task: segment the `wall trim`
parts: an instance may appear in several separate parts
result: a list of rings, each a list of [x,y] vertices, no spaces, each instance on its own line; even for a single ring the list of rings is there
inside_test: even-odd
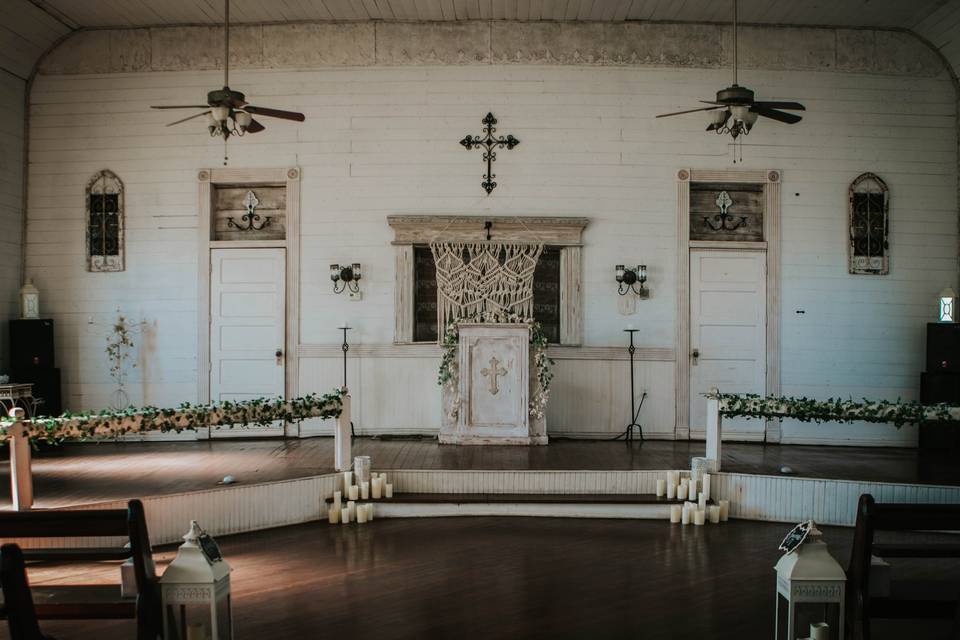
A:
[[[347,358],[434,358],[438,360],[441,356],[441,348],[435,343],[394,344],[384,343],[351,345]],[[547,355],[556,360],[629,361],[629,354],[624,347],[603,347],[559,346],[555,345],[548,348]],[[334,358],[339,359],[344,356],[340,344],[321,344],[301,343],[296,352],[299,358]],[[637,347],[634,360],[671,362],[675,360],[675,350],[671,347]]]

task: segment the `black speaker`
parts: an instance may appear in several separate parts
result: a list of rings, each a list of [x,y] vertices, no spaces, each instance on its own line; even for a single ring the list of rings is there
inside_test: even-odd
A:
[[[9,327],[11,368],[12,372],[23,372],[31,368],[49,369],[55,367],[54,346],[54,321],[50,319],[36,319],[27,320],[10,320]]]
[[[936,404],[940,403],[955,404],[960,404],[960,373],[948,373],[935,372],[921,374],[921,395],[920,400],[922,404]]]
[[[59,368],[46,368],[30,367],[26,369],[13,369],[13,383],[33,383],[32,393],[35,398],[44,400],[37,407],[37,416],[58,416],[63,413],[62,406],[60,372]]]
[[[949,372],[960,372],[960,323],[943,323],[927,323],[927,356],[926,373]]]

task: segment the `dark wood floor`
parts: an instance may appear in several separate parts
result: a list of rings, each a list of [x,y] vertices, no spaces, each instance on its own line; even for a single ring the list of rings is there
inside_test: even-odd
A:
[[[39,453],[34,460],[35,490],[38,507],[54,507],[86,502],[165,494],[210,488],[228,473],[244,484],[301,477],[332,471],[333,438],[281,440],[230,440],[166,443],[87,443],[69,444]],[[544,447],[489,447],[440,445],[434,440],[381,440],[356,438],[353,453],[370,455],[375,469],[604,470],[689,468],[690,458],[704,454],[703,442],[650,441],[629,446],[621,442],[570,440],[556,440]],[[960,468],[951,455],[925,453],[915,449],[794,446],[724,443],[723,470],[759,474],[778,474],[782,465],[790,465],[798,476],[859,480],[960,485]],[[9,465],[0,463],[0,507],[9,505]]]
[[[772,638],[776,550],[789,525],[742,521],[697,528],[647,521],[516,518],[381,519],[367,525],[309,524],[219,539],[225,556],[232,566],[236,637],[241,640],[335,638],[351,639],[438,638],[478,639],[521,638],[641,638],[649,640]],[[44,630],[63,640],[133,638],[132,623],[59,622],[44,624]],[[116,565],[66,572],[56,566],[31,569],[34,584],[76,581],[78,575],[91,582],[116,581]],[[914,574],[957,582],[958,561],[935,561],[920,567],[894,565],[894,577]],[[948,631],[908,624],[880,624],[878,638],[941,639]],[[825,537],[836,558],[846,566],[853,530],[827,528]],[[172,554],[158,554],[161,570]]]

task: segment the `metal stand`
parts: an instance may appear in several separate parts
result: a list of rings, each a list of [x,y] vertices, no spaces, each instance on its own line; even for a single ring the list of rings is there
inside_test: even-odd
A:
[[[343,330],[343,341],[341,346],[343,354],[343,387],[347,389],[347,354],[349,350],[349,344],[347,338],[347,331],[353,328],[345,324],[337,329]],[[353,423],[351,419],[350,425],[351,429],[351,438],[356,437]]]
[[[630,356],[630,378],[631,400],[631,421],[627,426],[625,431],[613,439],[618,439],[623,438],[628,445],[634,440],[634,428],[639,430],[640,441],[644,440],[642,427],[637,421],[641,409],[646,396],[646,390],[642,394],[639,406],[636,405],[635,394],[635,382],[634,357],[636,349],[634,343],[634,334],[639,330],[635,329],[625,329],[624,331],[628,333],[630,337],[628,352]]]

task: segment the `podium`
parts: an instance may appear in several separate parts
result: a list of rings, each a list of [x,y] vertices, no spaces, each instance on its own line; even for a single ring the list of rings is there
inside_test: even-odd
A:
[[[524,324],[464,323],[459,325],[458,369],[459,377],[456,387],[447,386],[443,388],[443,406],[452,408],[444,411],[439,442],[451,444],[506,445],[536,445],[547,444],[545,417],[530,416],[530,400],[536,392],[537,379],[530,376],[531,356],[528,327]]]

